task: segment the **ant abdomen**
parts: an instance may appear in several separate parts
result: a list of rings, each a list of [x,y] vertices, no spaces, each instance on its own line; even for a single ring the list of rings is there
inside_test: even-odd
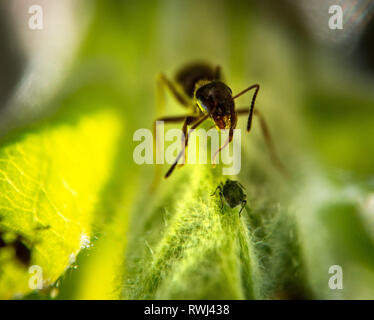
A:
[[[195,63],[189,64],[184,67],[176,74],[175,79],[177,83],[181,85],[185,93],[188,97],[193,98],[196,83],[202,80],[212,81],[215,80],[220,80],[220,73],[218,68],[202,62]]]

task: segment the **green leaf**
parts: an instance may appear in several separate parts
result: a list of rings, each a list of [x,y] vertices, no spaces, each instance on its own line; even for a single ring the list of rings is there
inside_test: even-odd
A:
[[[91,225],[100,193],[108,178],[120,129],[120,124],[118,118],[113,110],[101,111],[100,110],[69,121],[50,121],[33,130],[19,134],[3,144],[0,150],[0,230],[4,245],[0,251],[0,298],[7,298],[30,291],[28,266],[37,265],[42,267],[44,286],[51,284],[73,263],[80,250],[89,245],[92,232]],[[31,255],[29,261],[23,260],[14,249],[17,238]]]
[[[225,205],[221,211],[221,202],[219,196],[211,196],[221,179],[217,169],[213,170],[207,166],[189,166],[178,172],[179,177],[175,181],[168,180],[167,190],[161,190],[149,208],[140,208],[138,214],[142,216],[131,228],[133,237],[130,241],[126,278],[125,297],[132,299],[205,299],[244,299],[253,297],[251,278],[249,241],[244,220],[238,216],[239,208],[232,209]]]
[[[349,188],[333,185],[325,178],[314,172],[313,176],[309,177],[299,195],[296,216],[298,227],[302,240],[300,244],[304,257],[309,281],[317,299],[372,299],[374,295],[374,245],[373,236],[369,226],[372,220],[371,216],[365,218],[364,207],[357,199],[367,199],[371,195],[357,185],[350,184]],[[336,265],[341,266],[343,273],[343,290],[332,290],[329,286],[329,280],[334,274],[329,272],[330,267]]]

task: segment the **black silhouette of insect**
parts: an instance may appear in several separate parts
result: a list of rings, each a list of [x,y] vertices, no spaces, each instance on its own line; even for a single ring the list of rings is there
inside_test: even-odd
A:
[[[21,262],[23,265],[27,266],[30,264],[31,258],[31,250],[26,246],[22,237],[17,237],[17,239],[12,243],[13,249],[14,247],[16,257],[20,263]]]
[[[16,259],[21,263],[26,266],[30,264],[31,258],[31,250],[25,245],[25,241],[22,236],[18,235],[17,236],[14,240],[8,243],[6,243],[3,239],[3,232],[0,231],[0,248],[5,247],[13,247],[15,254]]]
[[[3,237],[1,230],[0,232],[0,248],[7,246],[6,245],[6,244],[2,237]]]
[[[214,155],[213,159],[233,140],[233,130],[236,128],[238,115],[243,115],[248,114],[247,131],[251,130],[253,114],[259,117],[261,128],[271,156],[272,160],[279,168],[283,168],[275,153],[269,130],[261,113],[255,107],[255,101],[260,88],[259,84],[254,84],[235,95],[232,95],[232,91],[222,80],[220,66],[213,67],[205,63],[193,63],[182,68],[175,76],[175,84],[167,78],[164,74],[160,74],[158,80],[158,87],[160,95],[159,106],[163,104],[163,90],[165,86],[183,107],[190,109],[190,114],[182,116],[163,117],[156,120],[154,124],[154,132],[156,121],[163,121],[167,123],[176,123],[183,122],[182,149],[177,156],[175,161],[165,175],[165,178],[169,177],[175,168],[182,156],[185,157],[185,150],[188,145],[189,133],[209,118],[213,120],[218,130],[229,129],[229,134],[227,140],[221,145]],[[254,90],[250,106],[245,108],[235,109],[235,105],[234,100],[251,90]]]
[[[241,210],[240,208],[239,215],[240,215],[247,202],[246,197],[247,197],[244,191],[245,190],[243,186],[237,181],[227,179],[225,183],[223,185],[222,181],[219,186],[216,189],[211,196],[215,195],[218,190],[221,201],[221,209],[223,209],[223,204],[224,206],[223,199],[224,199],[230,207],[230,208],[234,208],[239,205],[241,205]]]

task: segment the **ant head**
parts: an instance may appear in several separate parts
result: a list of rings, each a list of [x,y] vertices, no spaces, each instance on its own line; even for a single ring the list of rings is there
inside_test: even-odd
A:
[[[203,84],[195,89],[195,100],[201,111],[206,114],[214,110],[211,115],[218,129],[227,129],[236,126],[236,115],[234,111],[234,101],[232,97],[232,92],[230,88],[222,82],[218,81],[214,81]]]

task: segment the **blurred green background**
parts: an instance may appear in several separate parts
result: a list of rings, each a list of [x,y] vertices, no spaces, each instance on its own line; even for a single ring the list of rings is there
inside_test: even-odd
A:
[[[1,67],[0,171],[2,175],[0,202],[0,231],[5,239],[0,251],[0,298],[79,299],[374,299],[374,138],[374,99],[372,59],[372,7],[368,1],[339,1],[346,10],[343,30],[328,30],[328,1],[308,5],[306,1],[171,1],[42,1],[45,28],[35,31],[27,29],[29,1],[15,0],[3,4]],[[236,209],[219,210],[218,200],[209,196],[224,176],[208,165],[189,165],[175,172],[170,179],[160,181],[156,190],[150,191],[156,166],[135,164],[133,160],[133,133],[140,128],[151,128],[156,115],[156,76],[160,71],[171,77],[185,64],[197,60],[221,65],[225,80],[235,94],[255,82],[262,86],[256,104],[266,117],[280,157],[292,175],[287,180],[272,166],[257,122],[249,135],[242,135],[242,170],[236,178],[247,188],[248,204],[240,219]],[[17,234],[30,251],[29,265],[42,265],[46,279],[43,290],[30,290],[28,267],[20,264],[12,244]],[[333,291],[328,285],[331,265],[342,266],[344,287]],[[184,114],[185,110],[168,96],[165,115]],[[249,97],[243,97],[237,105],[248,105]],[[42,180],[41,186],[32,186],[31,180]],[[44,231],[34,221],[40,210],[39,219]],[[238,122],[241,129],[245,128],[245,119]],[[62,214],[67,223],[56,222]]]

